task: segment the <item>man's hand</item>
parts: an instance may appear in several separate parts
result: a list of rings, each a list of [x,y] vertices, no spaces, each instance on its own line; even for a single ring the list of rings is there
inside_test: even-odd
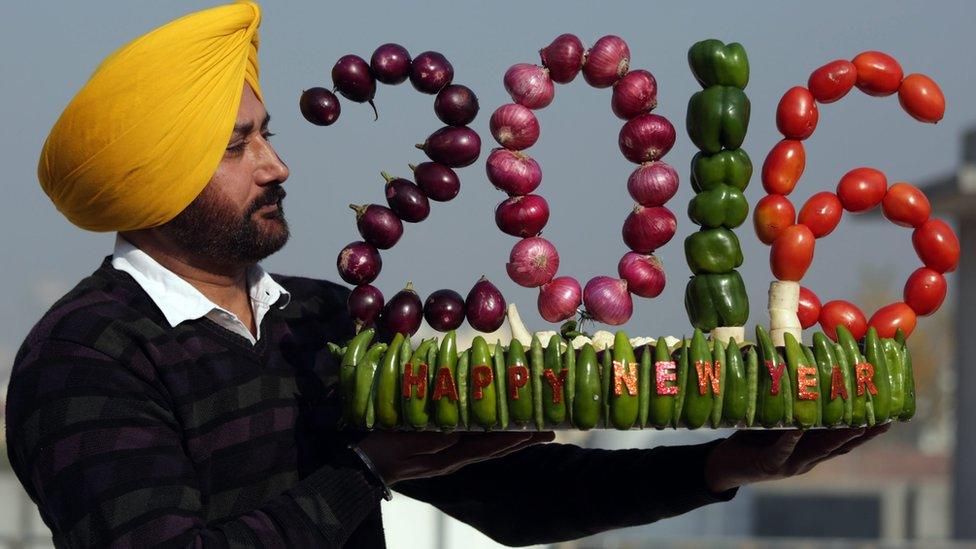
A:
[[[836,430],[808,431],[793,430],[781,431],[739,431],[714,447],[707,460],[705,471],[706,485],[713,492],[720,493],[732,488],[761,481],[779,479],[806,473],[818,464],[837,455],[844,454],[889,429],[889,423],[868,429],[860,428]]]
[[[370,458],[387,484],[392,486],[397,481],[449,474],[468,464],[499,457],[536,443],[553,441],[554,432],[507,432],[485,433],[457,433],[374,431],[358,443],[358,447]]]

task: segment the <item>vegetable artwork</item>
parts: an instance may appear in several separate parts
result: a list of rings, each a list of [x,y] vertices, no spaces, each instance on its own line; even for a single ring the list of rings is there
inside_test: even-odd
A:
[[[743,193],[752,175],[752,163],[747,153],[741,148],[750,120],[750,103],[743,91],[749,81],[749,64],[745,49],[738,43],[725,44],[719,40],[709,39],[694,44],[688,51],[688,61],[694,77],[704,89],[694,94],[688,104],[686,124],[688,135],[699,150],[692,161],[691,174],[692,186],[696,194],[689,204],[688,215],[701,229],[685,239],[685,256],[693,275],[685,289],[685,307],[692,325],[703,332],[713,332],[721,345],[730,337],[738,341],[744,340],[744,325],[749,315],[749,304],[744,285],[737,269],[744,261],[739,241],[732,229],[739,227],[748,217],[749,205]]]

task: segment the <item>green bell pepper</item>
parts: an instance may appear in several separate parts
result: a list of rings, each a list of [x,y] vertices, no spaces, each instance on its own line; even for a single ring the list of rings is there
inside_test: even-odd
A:
[[[716,39],[707,39],[694,44],[688,51],[688,61],[691,69],[698,83],[704,88],[718,84],[743,89],[747,86],[749,79],[749,64],[746,52],[742,45],[738,43],[725,44],[721,41]]]
[[[693,274],[718,274],[729,273],[743,264],[743,256],[737,235],[729,229],[721,228],[703,229],[693,233],[687,237],[684,243],[686,259]]]
[[[724,149],[737,149],[741,147],[747,132],[750,116],[750,101],[740,89],[728,86],[714,85],[694,94],[689,101],[687,112],[686,125],[689,136],[698,149],[709,154],[714,154]]]
[[[724,150],[710,155],[700,151],[696,153],[691,162],[691,184],[693,189],[696,193],[714,189],[722,185],[726,185],[742,191],[747,188],[753,173],[753,165],[750,158],[744,149],[736,149],[732,150]]]
[[[690,219],[695,223],[705,228],[713,228],[724,227],[730,229],[740,226],[748,217],[749,209],[749,203],[739,189],[722,184],[710,190],[700,192],[689,202],[688,213]]]
[[[744,283],[739,273],[733,270],[725,274],[702,274],[691,277],[685,291],[685,307],[691,322],[694,327],[706,332],[720,326],[742,326],[747,322],[749,315],[749,300]]]

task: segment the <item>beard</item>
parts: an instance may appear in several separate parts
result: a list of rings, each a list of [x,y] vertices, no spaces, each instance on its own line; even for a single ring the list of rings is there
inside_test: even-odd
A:
[[[280,184],[273,184],[245,210],[243,216],[209,184],[181,213],[160,228],[162,232],[189,253],[221,265],[250,265],[258,262],[278,251],[286,244],[290,235],[282,204],[286,193]],[[263,206],[278,205],[276,210],[263,213],[256,220],[255,215]]]

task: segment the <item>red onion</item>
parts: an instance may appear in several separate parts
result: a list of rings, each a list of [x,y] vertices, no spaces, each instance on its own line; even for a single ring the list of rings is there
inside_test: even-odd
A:
[[[446,332],[458,328],[464,320],[465,310],[463,297],[455,291],[450,289],[441,289],[430,294],[424,304],[424,317],[432,328],[441,332]]]
[[[627,252],[618,263],[618,275],[627,282],[628,290],[632,293],[641,297],[650,298],[656,297],[663,291],[666,281],[665,273],[661,262],[655,255],[644,255],[633,252]]]
[[[545,199],[539,195],[529,194],[522,196],[513,196],[500,203],[496,209],[495,214],[496,225],[505,233],[517,237],[529,237],[538,235],[549,221],[549,208]]]
[[[409,77],[414,88],[423,93],[435,94],[452,82],[454,74],[453,66],[442,54],[432,51],[426,51],[416,56],[411,63]]]
[[[540,134],[539,124],[535,116],[529,108],[516,103],[500,106],[492,115],[490,119],[490,130],[496,141],[504,147],[511,150],[522,150],[532,146],[537,140]]]
[[[540,314],[546,321],[554,323],[563,321],[573,317],[581,303],[582,290],[580,284],[575,278],[564,276],[555,278],[550,282],[541,286],[537,304]]]
[[[375,204],[360,206],[350,204],[350,208],[356,212],[357,224],[360,233],[364,240],[379,249],[389,249],[400,239],[403,233],[403,226],[400,218],[389,208]]]
[[[377,48],[372,55],[370,62],[370,68],[373,74],[378,81],[385,84],[394,85],[404,82],[409,76],[411,61],[409,53],[403,46],[393,43],[388,43]]]
[[[635,201],[644,206],[660,206],[664,204],[674,196],[678,188],[679,182],[679,177],[675,169],[663,161],[655,161],[640,165],[628,178],[627,187],[630,194]]]
[[[609,87],[629,71],[630,51],[625,41],[618,36],[608,35],[597,40],[587,53],[585,63],[582,68],[583,75],[586,82],[595,87],[600,88]]]
[[[350,293],[347,299],[347,307],[352,319],[362,326],[370,325],[377,318],[384,306],[384,296],[376,287],[368,284],[364,284],[355,287]]]
[[[495,148],[490,154],[486,163],[487,176],[490,182],[497,188],[511,195],[522,195],[529,194],[537,188],[542,180],[542,170],[536,161],[522,152],[512,151],[502,148]]]
[[[436,97],[434,105],[434,112],[440,120],[451,126],[464,126],[474,120],[479,110],[479,102],[472,90],[466,86],[454,84],[443,87]]]
[[[376,81],[371,72],[369,65],[361,57],[349,54],[342,57],[336,62],[331,73],[335,89],[348,99],[357,102],[368,102],[374,111],[374,115],[378,118],[375,105],[373,101],[376,89]]]
[[[437,201],[449,201],[456,197],[460,189],[460,181],[456,173],[451,168],[435,162],[424,162],[416,166],[411,164],[409,166],[414,173],[414,178],[418,187],[426,194],[429,199]]]
[[[362,241],[354,241],[341,250],[337,258],[337,268],[342,279],[352,285],[368,284],[375,280],[383,266],[380,254],[374,246]]]
[[[509,261],[506,265],[506,269],[511,279],[518,284],[525,287],[538,287],[551,281],[558,269],[559,263],[559,257],[555,246],[542,237],[529,237],[521,240],[512,248]]]
[[[381,319],[382,327],[390,336],[400,333],[410,336],[417,332],[422,320],[422,304],[420,298],[414,290],[412,283],[408,282],[406,287],[391,298],[384,308]]]
[[[330,91],[320,87],[314,87],[302,92],[300,99],[300,110],[304,117],[310,122],[316,125],[322,126],[326,126],[330,125],[336,121],[340,114],[341,110],[340,104],[337,97]]]
[[[465,167],[475,162],[480,155],[481,143],[479,135],[468,127],[461,127],[445,126],[431,134],[424,143],[416,145],[417,148],[424,150],[431,160],[453,168]]]
[[[430,212],[430,207],[428,199],[424,192],[412,182],[406,179],[393,177],[385,172],[380,172],[387,182],[385,186],[385,193],[389,206],[400,219],[412,223],[417,223],[427,218]]]
[[[503,82],[506,90],[511,96],[513,101],[530,109],[542,109],[551,103],[554,97],[554,86],[547,69],[534,64],[521,63],[512,66],[505,73]]]
[[[579,38],[572,34],[567,33],[559,36],[548,46],[539,51],[542,63],[550,72],[550,78],[555,82],[563,84],[571,82],[576,76],[583,66],[585,61],[585,49]]]
[[[667,118],[654,114],[643,114],[628,121],[620,130],[618,142],[621,151],[628,160],[638,164],[646,162],[658,160],[668,152],[674,144],[676,136],[675,129]]]
[[[634,251],[639,253],[648,254],[666,244],[675,235],[677,222],[673,213],[667,207],[645,207],[638,204],[624,222],[622,231],[623,239],[626,245]]]
[[[586,284],[583,294],[583,300],[587,313],[598,321],[611,325],[621,325],[629,320],[633,312],[633,304],[631,296],[627,289],[627,282],[623,280],[606,276],[598,276],[593,278]]]
[[[483,276],[469,291],[465,301],[466,317],[470,325],[479,331],[489,333],[498,329],[504,321],[506,313],[506,302],[500,291]]]
[[[627,73],[614,84],[611,102],[612,111],[620,118],[628,120],[642,113],[653,110],[657,104],[657,84],[653,75],[645,70],[637,70]]]

